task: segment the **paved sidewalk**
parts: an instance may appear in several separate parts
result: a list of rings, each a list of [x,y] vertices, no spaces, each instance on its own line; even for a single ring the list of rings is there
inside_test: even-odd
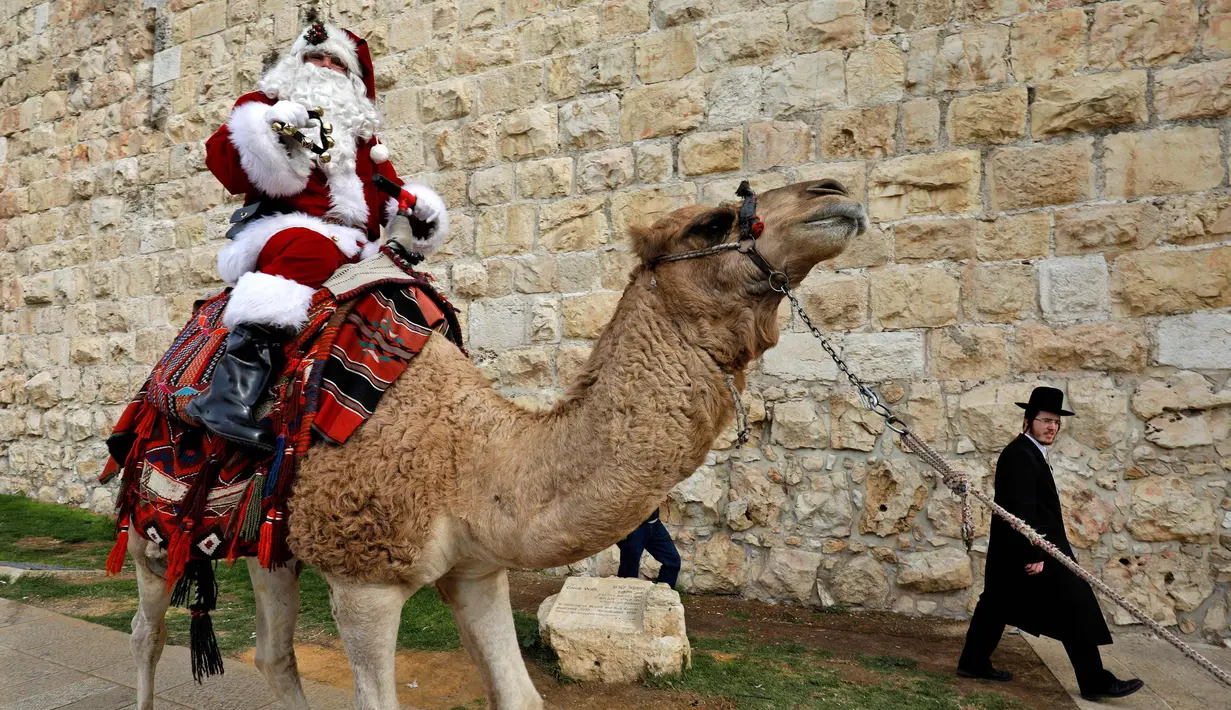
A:
[[[1100,647],[1105,667],[1121,679],[1139,678],[1147,684],[1140,692],[1126,698],[1095,703],[1081,699],[1071,666],[1061,643],[1052,639],[1022,634],[1081,710],[1106,710],[1113,707],[1122,710],[1226,710],[1231,707],[1231,690],[1164,640],[1140,635],[1118,635],[1113,645]],[[1225,670],[1231,670],[1231,649],[1201,644],[1192,644],[1198,652]]]
[[[0,710],[128,710],[135,707],[136,672],[129,645],[128,634],[0,598]],[[156,671],[156,708],[184,710],[269,710],[282,707],[260,673],[253,667],[232,658],[225,659],[225,675],[208,679],[200,686],[191,679],[188,648],[167,645]],[[313,710],[353,708],[351,691],[305,680],[304,689]]]

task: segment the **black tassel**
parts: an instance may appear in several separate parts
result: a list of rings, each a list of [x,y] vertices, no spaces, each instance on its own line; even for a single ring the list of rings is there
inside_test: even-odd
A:
[[[179,607],[188,607],[193,594],[194,580],[193,569],[195,565],[195,560],[186,566],[184,573],[176,582],[173,589],[171,599],[171,605]]]
[[[222,656],[218,646],[216,636],[212,627],[212,621],[208,611],[193,609],[191,613],[190,636],[190,656],[193,679],[200,684],[205,676],[220,675],[224,673]]]
[[[176,605],[187,605],[191,597],[190,648],[191,667],[194,680],[200,683],[205,676],[218,675],[223,673],[222,657],[209,613],[217,608],[218,586],[212,562],[194,558],[186,564],[184,573],[175,585],[172,595],[172,603]]]

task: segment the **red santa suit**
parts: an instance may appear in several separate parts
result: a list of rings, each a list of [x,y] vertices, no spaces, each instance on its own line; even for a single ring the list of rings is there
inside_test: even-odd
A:
[[[245,322],[293,330],[303,326],[312,295],[338,267],[375,253],[382,225],[388,227],[396,212],[396,202],[373,186],[373,177],[378,174],[401,186],[385,146],[361,128],[354,137],[354,151],[330,150],[344,158],[322,164],[314,153],[283,138],[270,127],[275,119],[304,126],[300,129],[310,137],[316,136],[316,124],[306,125],[307,101],[286,101],[288,91],[263,78],[261,91],[245,94],[236,103],[226,124],[220,127],[206,142],[206,165],[231,194],[245,194],[245,206],[264,202],[276,212],[250,220],[218,255],[218,271],[223,280],[234,287],[223,321],[229,329]],[[297,39],[288,56],[266,76],[290,76],[302,67],[306,52],[326,53],[342,61],[369,101],[374,102],[375,90],[371,59],[366,42],[348,31],[327,25],[314,26],[327,37],[322,41],[311,27]],[[448,232],[447,213],[438,195],[424,186],[405,186],[416,198],[416,216],[435,215],[436,229],[411,247],[424,255],[438,248]],[[324,121],[332,121],[327,107]]]

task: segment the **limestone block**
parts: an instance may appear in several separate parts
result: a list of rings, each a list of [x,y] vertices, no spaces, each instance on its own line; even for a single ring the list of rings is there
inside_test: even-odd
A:
[[[637,181],[644,183],[659,183],[666,182],[672,174],[672,145],[665,143],[653,143],[637,146],[635,156]]]
[[[692,561],[692,579],[691,590],[702,593],[740,593],[748,582],[750,565],[743,545],[732,541],[726,532],[718,532],[710,539],[697,542]]]
[[[514,279],[514,286],[520,293],[547,293],[559,290],[557,274],[557,259],[553,256],[532,256],[517,261]]]
[[[901,567],[898,572],[896,579],[898,586],[920,592],[942,592],[968,588],[973,584],[973,578],[970,559],[965,552],[954,547],[948,546],[927,552],[903,553],[899,555]]]
[[[1062,321],[1105,316],[1109,310],[1108,274],[1107,263],[1101,254],[1080,257],[1058,257],[1038,262],[1039,276],[1040,304],[1045,318],[1050,321]]]
[[[685,629],[684,610],[678,593],[665,586],[638,579],[569,577],[560,593],[544,599],[538,610],[540,637],[558,654],[561,673],[581,681],[612,683],[635,683],[648,676],[677,675],[691,665],[691,650]],[[625,613],[608,612],[594,613],[600,608],[627,608]]]
[[[1014,20],[1011,30],[1011,61],[1014,77],[1019,81],[1038,81],[1071,74],[1085,67],[1087,58],[1086,39],[1087,17],[1081,8],[1070,8],[1062,10],[1025,16]]]
[[[1166,380],[1148,379],[1140,383],[1132,397],[1132,411],[1143,419],[1150,419],[1166,412],[1177,412],[1187,410],[1204,410],[1231,404],[1231,388],[1225,387],[1217,393],[1206,378],[1198,373],[1190,371],[1181,371],[1168,376]]]
[[[1141,71],[1115,73],[1063,78],[1040,84],[1036,87],[1034,104],[1032,110],[1032,134],[1037,138],[1071,132],[1091,132],[1128,124],[1143,123],[1148,120],[1146,101],[1146,73]]]
[[[1099,251],[1142,248],[1153,242],[1159,230],[1159,211],[1152,205],[1144,201],[1125,204],[1093,205],[1057,211],[1055,215],[1055,238],[1057,255],[1070,255]]]
[[[1035,315],[1037,299],[1035,266],[1027,264],[998,264],[994,265],[978,265],[964,273],[963,289],[964,305],[967,315],[984,321],[1000,323],[1011,323]]]
[[[982,385],[962,394],[959,403],[959,419],[963,431],[980,452],[998,452],[1021,432],[1022,410],[1014,403],[1028,401],[1030,392],[1038,383],[1019,383]]]
[[[895,246],[895,257],[898,262],[928,262],[942,260],[962,260],[975,257],[975,221],[969,219],[961,220],[947,219],[898,223],[894,228]]]
[[[1206,563],[1174,551],[1166,551],[1137,556],[1114,556],[1103,565],[1101,574],[1102,580],[1165,627],[1177,624],[1176,611],[1194,611],[1213,591],[1214,587]],[[1112,610],[1114,624],[1123,625],[1140,623],[1116,604]]]
[[[673,487],[669,493],[666,522],[673,524],[711,525],[718,521],[720,502],[726,497],[727,487],[712,466],[701,466],[690,476]]]
[[[919,437],[943,451],[947,448],[949,424],[944,399],[938,384],[934,382],[918,381],[912,383],[908,396],[904,403],[899,405],[898,413]]]
[[[777,526],[780,521],[783,506],[787,503],[787,494],[781,485],[770,480],[762,470],[747,464],[737,463],[732,465],[730,476],[729,503],[727,509],[727,523],[733,530],[742,531],[754,526]]]
[[[919,473],[910,461],[902,459],[890,459],[870,466],[866,477],[864,510],[860,523],[860,532],[885,537],[910,530],[915,515],[922,507],[927,495],[927,488]]]
[[[870,382],[918,378],[924,376],[924,343],[923,332],[906,332],[854,333],[846,335],[841,344],[842,356],[857,366],[860,379]],[[812,346],[815,350],[815,339]]]
[[[991,221],[980,221],[976,235],[976,250],[979,259],[983,261],[1000,261],[1043,257],[1048,254],[1050,247],[1051,217],[1047,213],[1035,212],[1017,215],[1002,215]]]
[[[996,24],[984,24],[944,37],[933,68],[936,91],[963,91],[1006,82],[1008,75],[1008,65],[1004,58],[1008,55],[1009,27]]]
[[[514,170],[512,165],[502,165],[487,169],[476,171],[472,176],[468,194],[472,203],[479,206],[503,204],[512,200],[514,187]]]
[[[845,103],[847,90],[843,56],[840,52],[827,51],[776,60],[767,71],[764,82],[765,88],[764,100],[766,113],[771,117],[813,110]],[[754,118],[759,114],[752,114],[748,118]]]
[[[959,497],[942,484],[938,484],[926,505],[926,515],[937,534],[953,539],[961,539],[961,529],[962,519],[961,506]],[[965,473],[968,481],[972,486],[989,492],[991,471],[986,462],[976,459],[959,459],[947,461],[952,467]],[[987,507],[972,501],[971,510],[975,538],[981,537],[989,533],[992,514]]]
[[[900,100],[904,95],[905,57],[897,45],[888,40],[878,40],[862,46],[852,51],[847,61],[847,90],[850,105],[874,104]]]
[[[474,90],[473,83],[465,79],[454,79],[422,87],[419,91],[420,107],[420,114],[424,123],[428,124],[438,121],[455,119],[470,115],[474,104]]]
[[[1200,251],[1135,252],[1116,259],[1112,273],[1111,286],[1117,314],[1136,316],[1179,313],[1231,306],[1231,246]]]
[[[563,307],[564,327],[564,335],[569,338],[596,339],[610,320],[618,305],[621,294],[617,292],[598,292],[565,298]]]
[[[1231,236],[1231,196],[1207,194],[1188,197],[1173,197],[1159,201],[1160,242],[1183,245],[1191,245],[1227,241]]]
[[[869,0],[867,4],[868,22],[873,33],[880,35],[945,24],[950,18],[953,8],[952,0],[909,0],[905,2],[893,2],[889,0]]]
[[[1001,144],[1015,142],[1025,135],[1027,100],[1026,87],[1013,87],[1001,91],[980,93],[954,99],[949,106],[947,122],[950,141],[954,144],[985,143]]]
[[[505,298],[476,300],[470,305],[468,322],[469,330],[468,347],[472,349],[485,349],[500,350],[529,344],[529,334],[527,329],[528,313],[528,302],[515,296]]]
[[[814,0],[792,6],[787,10],[788,32],[791,49],[796,52],[806,53],[824,50],[854,48],[863,42],[864,14],[863,0]]]
[[[773,412],[772,441],[788,449],[809,448],[826,448],[828,443],[828,434],[823,420],[812,403],[806,399],[780,403],[775,406]]]
[[[523,54],[528,59],[558,54],[593,43],[599,38],[601,23],[599,17],[599,9],[595,7],[587,7],[546,17],[539,17],[519,27]]]
[[[1211,501],[1200,496],[1189,482],[1179,477],[1149,477],[1133,484],[1130,516],[1126,526],[1135,539],[1152,542],[1174,540],[1186,542],[1208,543],[1213,541],[1217,530],[1217,517]]]
[[[541,199],[568,195],[571,189],[573,177],[573,162],[571,158],[552,158],[521,163],[517,167],[517,190],[519,198],[528,199]]]
[[[632,87],[625,91],[620,109],[621,140],[628,142],[685,132],[701,124],[705,116],[705,96],[702,83],[691,80],[681,80],[648,86]]]
[[[568,199],[545,205],[540,208],[539,226],[540,230],[539,244],[542,248],[555,252],[576,251],[594,248],[607,242],[608,233],[607,220],[603,210],[607,201],[601,196]]]
[[[1111,135],[1106,138],[1103,162],[1106,173],[1106,192],[1108,196],[1130,198],[1139,196],[1200,191],[1214,187],[1222,181],[1223,169],[1218,129],[1195,126]]]
[[[953,324],[957,321],[960,286],[959,281],[944,268],[934,267],[920,267],[880,271],[872,273],[871,296],[872,313],[883,328],[902,328],[935,327]]]
[[[1231,314],[1219,313],[1203,313],[1165,318],[1160,321],[1157,334],[1159,364],[1185,368],[1202,369],[1231,369]]]
[[[1071,544],[1076,548],[1091,549],[1099,543],[1103,534],[1109,530],[1116,515],[1116,508],[1109,502],[1103,499],[1086,480],[1069,475],[1058,476],[1057,486],[1063,510],[1066,535]],[[1076,419],[1084,418],[1086,409],[1080,409],[1080,414]]]
[[[496,382],[498,387],[517,389],[543,388],[552,386],[553,374],[550,354],[543,350],[535,348],[504,351],[498,355],[496,362],[497,377]]]
[[[662,187],[616,193],[612,198],[611,213],[612,227],[621,238],[626,238],[630,228],[636,225],[649,226],[667,213],[686,205],[695,203],[696,195],[694,186],[688,182]]]
[[[1101,4],[1095,8],[1093,22],[1090,27],[1090,65],[1095,68],[1112,69],[1143,65],[1152,66],[1175,63],[1190,52],[1196,40],[1199,19],[1196,4],[1191,0],[1128,0]]]
[[[781,122],[775,121],[756,123],[748,126],[748,169],[756,171],[767,170],[774,167],[794,165],[812,160],[814,153],[812,129],[806,122]]]
[[[709,0],[656,0],[653,4],[652,16],[658,27],[671,27],[706,18],[712,14],[712,8]]]
[[[896,104],[886,104],[875,108],[830,111],[823,114],[821,128],[821,154],[827,159],[879,158],[894,154],[896,147],[895,142],[898,108]]]
[[[1205,57],[1223,57],[1231,55],[1231,9],[1224,4],[1222,6],[1223,12],[1216,12],[1213,8],[1201,42]]]
[[[718,20],[701,22],[697,30],[697,41],[699,46],[698,63],[703,71],[710,72],[735,63],[757,63],[757,60],[773,57],[783,53],[787,37],[787,17],[781,10],[763,10],[731,15]]]
[[[709,87],[707,118],[710,125],[723,125],[749,122],[761,116],[764,102],[765,83],[762,67],[734,67],[717,72]]]
[[[793,488],[793,509],[799,528],[814,536],[833,537],[849,537],[852,531],[853,515],[850,486],[845,471],[840,469],[832,472],[826,471],[808,472],[802,481]]]
[[[881,563],[868,554],[855,556],[837,568],[830,577],[829,588],[837,602],[875,609],[885,608],[888,603],[890,590],[888,577]]]
[[[867,323],[869,304],[868,278],[862,274],[837,274],[819,269],[813,271],[794,291],[801,301],[806,312],[822,328],[829,331],[848,331],[858,328]]]
[[[56,406],[60,399],[59,384],[51,372],[45,370],[35,375],[25,382],[22,388],[27,401],[36,406],[44,408],[50,408]]]
[[[629,148],[618,148],[584,154],[578,158],[578,168],[577,187],[582,192],[588,193],[615,189],[631,183],[634,176],[633,151]]]
[[[940,119],[939,102],[934,99],[922,99],[903,103],[901,107],[904,141],[904,147],[908,150],[925,150],[937,146],[939,131]]]
[[[1115,384],[1107,378],[1070,379],[1067,389],[1070,406],[1079,416],[1066,421],[1065,429],[1069,435],[1082,444],[1098,450],[1106,450],[1124,441],[1128,431],[1128,395],[1116,389]]]
[[[486,267],[480,262],[467,262],[459,261],[452,265],[451,273],[453,290],[465,297],[478,297],[488,295],[487,282],[488,276]]]
[[[528,252],[532,248],[537,225],[534,205],[512,205],[481,210],[477,222],[476,250],[480,257],[492,256],[500,254],[515,254]]]
[[[1144,369],[1149,349],[1149,341],[1141,324],[1130,321],[1114,321],[1106,323],[1093,323],[1054,329],[1042,324],[1027,324],[1019,326],[1014,340],[1013,363],[1015,370],[1029,372],[1059,371],[1064,372],[1083,370],[1133,372]]]
[[[1071,143],[1024,148],[1001,148],[993,153],[990,162],[991,197],[993,210],[999,211],[1083,201],[1092,198],[1094,193],[1093,140],[1079,140]]]
[[[980,206],[980,157],[978,151],[954,151],[904,157],[880,162],[873,169],[869,183],[869,210],[873,220],[893,220],[915,215],[936,214],[960,214],[978,210]]]
[[[743,132],[737,128],[728,131],[707,133],[692,133],[682,139],[679,145],[680,174],[686,176],[735,171],[741,170],[743,157]]]
[[[638,77],[644,85],[683,77],[695,69],[697,62],[697,48],[691,27],[679,27],[669,30],[643,35],[635,41],[636,72]]]
[[[838,450],[854,450],[868,452],[872,451],[885,428],[884,420],[878,415],[865,409],[858,395],[849,391],[830,394],[829,401],[830,419],[832,430],[830,448]]]
[[[784,547],[773,547],[757,580],[757,595],[767,600],[810,602],[814,597],[818,569],[823,557],[817,553]]]
[[[836,366],[830,357],[816,347],[816,341],[812,334],[783,332],[776,346],[764,353],[761,359],[764,373],[769,376],[791,381],[797,380],[812,381],[833,381],[837,373]]]
[[[608,38],[643,33],[650,29],[649,0],[612,0],[604,4],[602,10],[602,36]]]
[[[939,379],[990,380],[1003,377],[1009,373],[1009,363],[1005,333],[1002,329],[990,326],[959,326],[934,330],[929,333],[932,375]]]
[[[1226,410],[1219,410],[1212,415],[1205,412],[1169,412],[1149,420],[1146,424],[1145,433],[1146,439],[1162,447],[1170,449],[1185,448],[1210,445],[1225,440],[1228,418]]]
[[[507,115],[501,125],[500,154],[509,160],[546,156],[556,152],[559,140],[558,117],[554,105],[524,109]]]

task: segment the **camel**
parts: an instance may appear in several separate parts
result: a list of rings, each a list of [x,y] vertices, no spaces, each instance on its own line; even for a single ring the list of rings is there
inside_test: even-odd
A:
[[[393,663],[401,607],[419,588],[432,583],[451,606],[463,644],[484,678],[490,706],[500,710],[530,710],[544,707],[520,655],[510,603],[507,568],[552,568],[581,560],[614,544],[646,518],[673,486],[694,472],[734,414],[731,382],[742,391],[746,365],[778,342],[777,310],[782,295],[751,255],[734,249],[683,260],[661,259],[739,239],[737,205],[683,207],[630,234],[639,263],[580,376],[550,411],[528,411],[499,396],[479,370],[453,343],[435,335],[387,393],[373,417],[342,447],[316,446],[300,466],[289,510],[290,547],[300,561],[317,566],[329,584],[331,609],[353,671],[356,707],[366,710],[397,709]],[[836,256],[867,224],[863,209],[836,180],[800,182],[763,193],[755,206],[764,225],[754,251],[796,286],[819,262]],[[306,708],[292,644],[298,605],[297,563],[272,572],[248,559],[257,602],[255,662],[287,709]],[[151,709],[156,664],[167,635],[163,621],[169,600],[164,580],[165,552],[134,534],[128,547],[136,564],[141,599],[131,639],[138,672],[138,709]]]

